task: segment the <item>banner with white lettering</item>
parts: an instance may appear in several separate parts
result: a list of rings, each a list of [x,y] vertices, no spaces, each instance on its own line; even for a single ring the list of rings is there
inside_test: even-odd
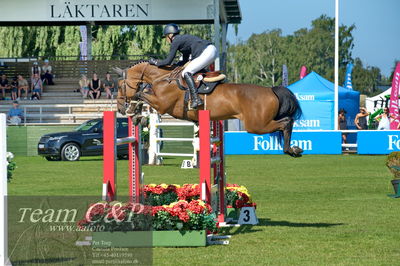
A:
[[[334,130],[334,84],[313,71],[302,79],[292,84],[288,87],[294,94],[299,102],[304,115],[299,120],[295,122],[294,127],[295,130]],[[359,92],[339,87],[339,108],[342,108],[346,110],[347,125],[348,129],[355,128],[354,119],[359,110],[360,94]]]
[[[394,151],[400,151],[400,131],[396,131],[392,130],[393,131],[359,131],[357,134],[357,148],[358,154],[388,154]]]
[[[258,135],[245,132],[225,132],[224,137],[224,143],[225,154],[229,155],[240,154],[283,154],[283,144],[281,144],[277,133]],[[291,146],[298,146],[304,150],[304,154],[342,154],[341,140],[342,141],[341,133],[337,131],[297,131],[292,134]]]
[[[399,104],[398,104],[400,85],[400,62],[398,62],[395,71],[393,75],[392,86],[391,94],[390,99],[390,107],[389,105],[390,113],[391,117],[392,116],[393,120],[390,124],[390,129],[397,129],[397,127],[400,121],[399,112]]]

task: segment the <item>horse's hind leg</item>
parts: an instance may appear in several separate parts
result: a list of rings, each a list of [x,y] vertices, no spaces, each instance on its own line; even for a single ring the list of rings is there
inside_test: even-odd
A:
[[[302,156],[303,151],[300,147],[296,146],[290,147],[290,144],[293,127],[294,121],[292,118],[287,117],[280,120],[284,125],[282,130],[283,134],[284,142],[284,147],[283,149],[284,153],[289,154],[289,155],[294,157],[298,157]]]
[[[286,117],[278,120],[272,120],[265,125],[260,127],[258,120],[244,120],[246,130],[250,133],[261,134],[270,133],[280,131],[283,133],[283,137],[284,143],[283,152],[291,156],[296,157],[300,157],[303,150],[296,146],[290,147],[290,144],[293,127],[294,121],[291,117]]]

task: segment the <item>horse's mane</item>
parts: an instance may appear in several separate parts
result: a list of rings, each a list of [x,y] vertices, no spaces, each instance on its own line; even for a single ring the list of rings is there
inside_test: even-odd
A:
[[[173,79],[177,79],[184,68],[184,67],[177,64],[172,64],[174,65],[170,65],[161,67],[159,68],[166,70],[171,71],[168,77],[168,78]],[[149,63],[149,60],[140,59],[129,66],[126,70],[131,68],[137,65],[144,63]]]
[[[137,65],[144,63],[148,63],[150,61],[148,60],[141,59],[137,61],[130,65],[128,68],[130,68]]]

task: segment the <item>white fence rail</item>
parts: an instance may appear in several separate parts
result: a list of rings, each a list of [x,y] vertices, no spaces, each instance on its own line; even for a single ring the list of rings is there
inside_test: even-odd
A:
[[[192,157],[193,166],[197,164],[196,162],[198,146],[198,139],[195,135],[198,129],[194,123],[190,122],[161,122],[158,114],[150,114],[149,121],[149,140],[150,144],[149,147],[149,164],[153,164],[160,165],[162,162],[162,157],[172,156],[183,157]],[[193,138],[166,138],[159,136],[161,135],[160,128],[163,127],[169,127],[172,126],[182,126],[193,127]],[[193,153],[171,153],[161,152],[161,142],[168,142],[166,141],[177,142],[192,142],[193,148]]]
[[[40,104],[36,105],[21,105],[20,108],[24,111],[24,116],[22,122],[24,125],[28,125],[49,124],[45,119],[53,119],[51,118],[68,120],[68,122],[52,123],[50,124],[80,124],[81,122],[77,120],[84,118],[91,119],[98,118],[102,118],[102,112],[106,110],[117,110],[111,106],[113,105],[105,104]],[[82,111],[82,113],[74,113],[74,108],[83,108],[98,109],[95,111]],[[35,119],[35,122],[30,122],[29,119]],[[51,111],[54,109],[65,109],[63,110]]]

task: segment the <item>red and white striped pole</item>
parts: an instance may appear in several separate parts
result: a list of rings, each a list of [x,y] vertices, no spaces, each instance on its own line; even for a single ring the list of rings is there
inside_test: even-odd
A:
[[[117,156],[117,145],[122,144],[128,144],[129,170],[128,177],[129,199],[132,202],[139,203],[141,199],[141,183],[142,173],[141,168],[140,139],[141,141],[140,132],[140,126],[134,126],[131,117],[128,117],[128,137],[124,138],[118,139],[116,133],[116,114],[112,111],[105,111],[103,114],[103,191],[102,195],[104,200],[111,201],[115,200],[117,195],[117,186],[116,182],[117,170],[116,160]]]
[[[128,127],[129,137],[133,137],[137,140],[135,142],[131,142],[127,145],[129,145],[129,175],[128,179],[129,185],[128,183],[129,189],[129,198],[131,202],[139,203],[141,199],[140,200],[141,190],[141,177],[142,173],[141,168],[140,148],[141,134],[139,126],[134,126],[131,117],[128,117]]]
[[[226,211],[225,200],[225,182],[224,161],[223,138],[224,130],[223,121],[210,121],[210,110],[199,110],[199,128],[200,150],[200,177],[201,199],[213,206],[215,212],[220,223],[225,222],[225,215]],[[217,189],[216,194],[212,190],[213,186],[218,186],[214,189]],[[213,169],[213,177],[211,180],[211,166]],[[212,126],[212,135],[211,132],[211,124]],[[217,199],[218,203],[214,204]],[[217,196],[219,198],[212,198]]]
[[[103,200],[111,201],[115,200],[116,196],[116,147],[116,117],[115,112],[111,111],[104,111],[103,114],[103,187],[102,192]]]

